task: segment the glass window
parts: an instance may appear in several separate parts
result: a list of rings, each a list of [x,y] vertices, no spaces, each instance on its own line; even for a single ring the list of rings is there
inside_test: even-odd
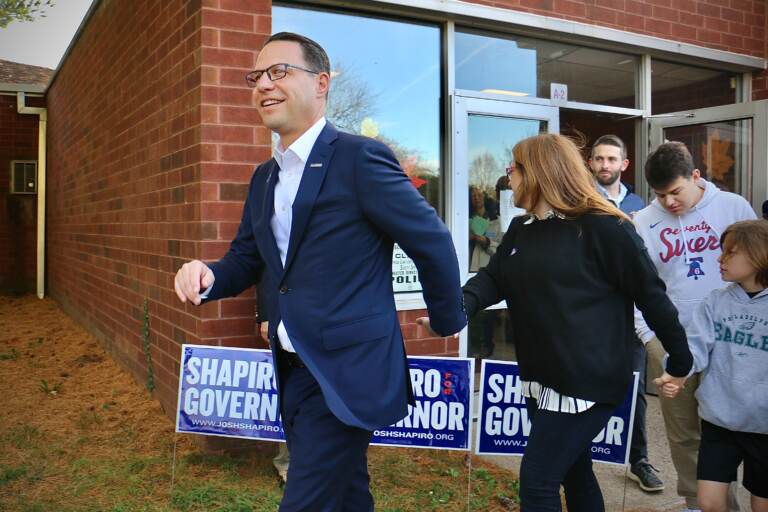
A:
[[[651,100],[652,114],[659,114],[736,103],[736,88],[738,81],[737,73],[720,71],[668,62],[652,59],[652,77],[651,82],[652,96]]]
[[[37,172],[37,161],[11,161],[11,182],[10,193],[15,194],[36,194]]]
[[[560,108],[560,133],[573,138],[580,145],[585,161],[590,158],[594,142],[601,136],[611,134],[618,136],[624,143],[627,149],[628,167],[621,174],[620,181],[635,193],[635,131],[636,123],[634,118],[612,113]]]
[[[513,217],[524,214],[525,210],[516,207],[506,171],[513,159],[512,150],[520,140],[547,131],[547,121],[475,114],[470,114],[467,123],[468,145],[467,152],[469,167],[468,171],[469,231],[469,272],[476,272],[487,264],[499,245]],[[467,355],[471,357],[515,360],[513,334],[506,313],[501,310],[487,310],[478,312],[469,322]]]
[[[521,140],[547,131],[547,121],[507,117],[470,114],[468,120],[468,155],[469,167],[468,171],[469,231],[469,271],[474,272],[486,265],[500,243],[513,217],[525,213],[522,209],[515,207],[512,191],[509,186],[506,169],[512,162],[512,149]]]
[[[664,139],[684,142],[691,153],[695,165],[701,172],[703,177],[718,186],[720,189],[737,193],[749,199],[751,195],[750,178],[752,174],[752,119],[743,119],[673,127],[664,129]]]
[[[568,86],[568,100],[572,101],[630,108],[635,108],[635,81],[638,59],[633,55],[595,49],[558,42],[512,36],[503,37],[486,35],[460,28],[456,33],[455,53],[456,65],[456,88],[474,90],[514,96],[532,96],[542,98],[550,98],[550,83],[560,83]]]
[[[273,33],[284,31],[300,33],[318,42],[328,52],[332,70],[332,78],[326,117],[341,130],[382,140],[392,149],[413,185],[443,217],[443,170],[441,136],[441,35],[439,26],[404,22],[365,16],[302,8],[274,6],[272,10]],[[421,291],[421,287],[415,265],[396,244],[393,259],[393,288],[395,292]]]
[[[310,9],[274,6],[272,12],[273,33],[284,31],[296,32],[317,41],[328,53],[332,69],[332,78],[327,111],[328,120],[342,130],[379,139],[392,149],[414,185],[442,216],[442,192],[440,30],[437,26],[418,24]]]

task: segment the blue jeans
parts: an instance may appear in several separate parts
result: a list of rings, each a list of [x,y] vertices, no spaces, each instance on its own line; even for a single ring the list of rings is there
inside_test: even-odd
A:
[[[593,471],[590,449],[591,442],[604,427],[615,409],[614,405],[596,404],[586,411],[576,414],[561,413],[538,409],[536,400],[526,399],[528,414],[532,422],[532,427],[521,465],[520,484],[521,512],[561,512],[560,485],[564,487],[568,512],[604,512],[603,496]]]

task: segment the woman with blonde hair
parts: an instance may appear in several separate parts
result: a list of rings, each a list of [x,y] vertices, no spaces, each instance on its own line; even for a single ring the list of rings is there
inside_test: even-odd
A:
[[[513,149],[514,161],[507,170],[516,205],[529,213],[513,220],[493,258],[464,287],[465,304],[469,316],[505,298],[516,336],[518,361],[523,390],[532,425],[519,476],[522,512],[561,511],[559,488],[563,484],[569,512],[598,512],[604,510],[602,495],[591,465],[590,444],[626,395],[632,381],[633,307],[635,303],[669,352],[668,368],[658,382],[682,385],[693,364],[683,329],[641,241],[628,217],[600,195],[578,148],[569,138],[555,134],[543,134],[520,141]],[[673,396],[675,385],[666,387]]]

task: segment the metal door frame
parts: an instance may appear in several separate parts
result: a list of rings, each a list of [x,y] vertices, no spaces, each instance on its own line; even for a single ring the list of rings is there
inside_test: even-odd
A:
[[[446,208],[448,221],[457,253],[462,284],[469,278],[468,234],[469,230],[469,206],[467,200],[469,159],[468,152],[468,123],[470,115],[481,115],[514,119],[546,121],[548,133],[559,133],[559,107],[551,105],[549,101],[535,98],[526,98],[519,101],[508,101],[474,92],[462,94],[457,94],[451,98],[452,112],[452,159],[449,200]],[[467,356],[467,328],[460,335],[459,353],[462,358]],[[501,303],[491,308],[503,307]]]
[[[756,211],[760,212],[761,204],[768,196],[768,100],[763,100],[664,114],[648,120],[649,132],[649,150],[651,151],[664,142],[664,130],[668,128],[695,125],[717,122],[752,119],[752,171],[751,175],[740,175],[741,183],[746,183],[749,194],[748,200]],[[644,176],[641,176],[642,190],[649,191],[648,186]]]

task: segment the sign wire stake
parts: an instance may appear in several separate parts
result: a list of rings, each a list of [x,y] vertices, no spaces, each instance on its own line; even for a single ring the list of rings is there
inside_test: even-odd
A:
[[[170,489],[171,499],[173,496],[173,492],[175,481],[175,470],[176,466],[177,450],[178,434],[174,433],[173,451],[172,462],[172,471]]]
[[[471,496],[471,487],[472,465],[472,455],[471,450],[467,455],[468,463],[467,468],[468,466],[467,490],[467,512],[470,512]],[[471,449],[471,442],[470,447]]]

